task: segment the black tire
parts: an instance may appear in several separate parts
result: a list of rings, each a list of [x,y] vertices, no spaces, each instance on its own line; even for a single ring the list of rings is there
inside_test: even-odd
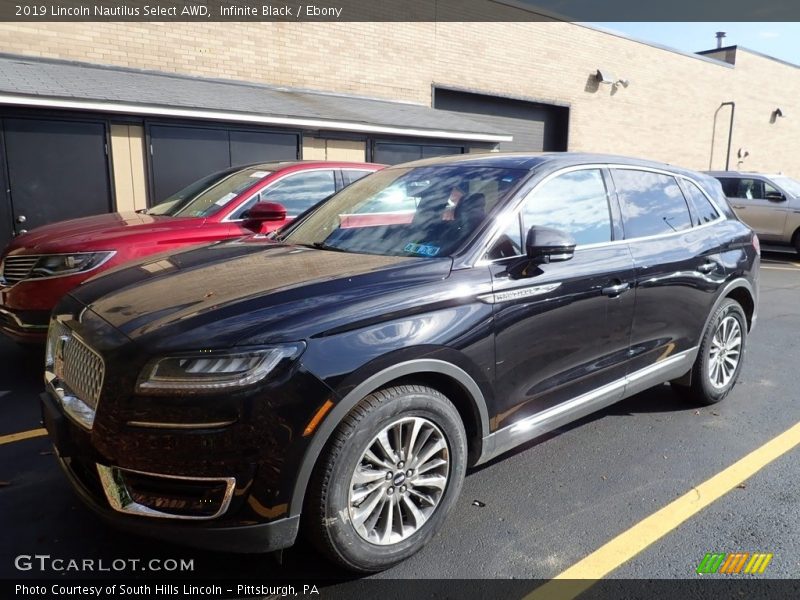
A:
[[[747,322],[745,314],[740,304],[731,298],[727,298],[722,303],[712,317],[703,336],[694,365],[691,372],[691,385],[685,386],[673,382],[672,387],[692,402],[703,405],[711,405],[722,401],[734,387],[741,371],[745,353],[747,333]],[[712,379],[709,367],[711,358],[714,337],[721,323],[728,318],[734,319],[738,323],[741,339],[739,350],[738,359],[729,380],[719,386]]]
[[[314,544],[326,557],[352,571],[366,573],[383,570],[408,558],[421,549],[438,531],[459,495],[466,469],[467,453],[466,435],[458,412],[449,400],[436,390],[418,385],[402,385],[377,391],[367,396],[349,413],[332,436],[315,468],[306,502],[306,533]],[[422,428],[426,422],[432,423],[430,440],[445,439],[447,448],[436,453],[448,462],[444,489],[440,494],[427,519],[409,536],[392,544],[390,539],[382,545],[368,541],[364,536],[365,526],[359,531],[351,518],[361,505],[349,502],[355,469],[364,469],[365,452],[374,446],[376,436],[388,427],[401,426],[401,433],[408,432],[406,440],[415,439],[407,428],[419,423]],[[394,478],[373,482],[384,491],[378,490],[380,516],[375,527],[375,532],[393,527],[391,536],[404,536],[403,517],[410,514],[405,506],[396,509],[392,507],[412,501],[411,488],[415,489],[412,477],[407,477],[408,488],[394,487],[395,481],[405,470],[399,467]],[[383,512],[387,502],[394,521],[392,526],[387,526],[388,516]],[[434,446],[427,440],[419,446],[419,454]],[[389,486],[395,494],[387,499]],[[382,468],[367,472],[372,473],[384,472]]]

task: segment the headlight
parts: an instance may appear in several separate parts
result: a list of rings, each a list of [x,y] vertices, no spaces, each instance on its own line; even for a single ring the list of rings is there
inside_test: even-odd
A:
[[[221,390],[231,390],[245,387],[261,381],[283,361],[297,358],[305,348],[305,343],[296,343],[256,350],[237,352],[210,352],[158,358],[148,363],[142,371],[137,382],[137,391],[150,394],[189,393],[206,393]]]
[[[61,276],[68,275],[91,270],[101,265],[114,255],[114,251],[106,251],[102,252],[91,252],[85,253],[63,254],[44,255],[40,257],[32,269],[28,277],[35,278]]]

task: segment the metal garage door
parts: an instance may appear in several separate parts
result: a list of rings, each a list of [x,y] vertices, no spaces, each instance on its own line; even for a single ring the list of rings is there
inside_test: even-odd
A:
[[[150,148],[150,162],[152,178],[152,188],[151,203],[155,204],[194,181],[211,173],[228,167],[262,161],[298,159],[299,135],[267,132],[167,125],[150,125],[148,129]]]
[[[4,214],[0,217],[13,219],[10,229],[8,221],[0,228],[0,243],[6,244],[12,231],[18,233],[52,222],[107,212],[112,208],[109,173],[106,152],[106,125],[102,122],[49,120],[43,119],[8,118],[2,120],[2,150],[8,171],[7,189],[9,190],[11,215]]]
[[[431,157],[463,153],[464,149],[462,146],[423,144],[424,143],[417,144],[397,142],[374,141],[372,151],[372,161],[377,163],[386,164],[397,164]]]
[[[474,120],[489,124],[495,129],[513,135],[513,141],[500,143],[499,149],[503,151],[563,151],[567,149],[567,140],[569,108],[480,94],[437,88],[434,97],[434,108],[471,114]]]

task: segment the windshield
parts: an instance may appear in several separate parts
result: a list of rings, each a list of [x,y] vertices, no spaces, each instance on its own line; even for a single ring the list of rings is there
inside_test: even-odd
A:
[[[448,256],[460,247],[482,224],[491,210],[528,171],[523,170],[455,165],[409,168],[392,168],[377,172],[352,184],[310,214],[281,237],[281,241],[349,252],[385,255],[427,257]]]
[[[229,170],[216,173],[195,182],[169,197],[162,202],[147,210],[147,214],[180,217],[207,217],[217,213],[241,193],[272,173],[262,168],[253,167],[246,169],[233,171]]]
[[[771,178],[774,182],[789,194],[795,198],[800,197],[800,182],[794,179],[784,176],[775,176]]]

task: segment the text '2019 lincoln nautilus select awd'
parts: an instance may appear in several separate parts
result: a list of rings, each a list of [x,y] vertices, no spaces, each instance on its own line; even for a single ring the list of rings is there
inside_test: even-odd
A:
[[[49,331],[43,416],[63,468],[83,500],[110,523],[135,532],[226,551],[267,551],[291,546],[301,528],[329,558],[354,571],[381,570],[415,553],[437,532],[459,495],[466,469],[618,400],[667,382],[693,402],[708,404],[722,400],[736,384],[757,305],[758,238],[731,213],[719,184],[707,175],[618,156],[567,154],[493,154],[438,158],[387,168],[352,184],[278,232],[161,255],[110,272],[75,288],[55,309]]]

